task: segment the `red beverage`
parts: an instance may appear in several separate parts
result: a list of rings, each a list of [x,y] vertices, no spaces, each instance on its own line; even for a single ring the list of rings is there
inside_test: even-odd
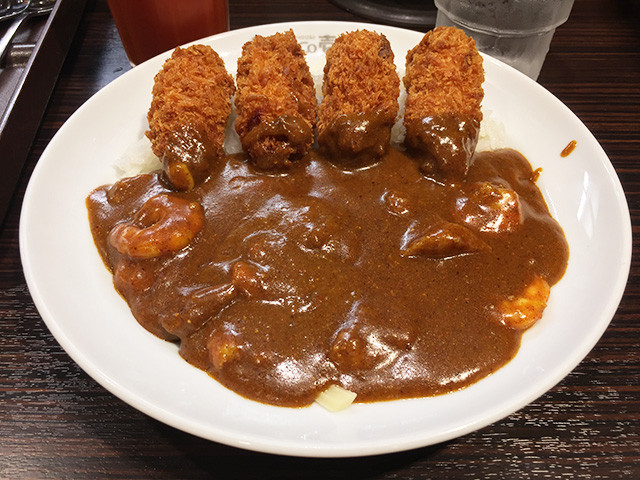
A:
[[[134,64],[138,64],[158,54],[185,43],[228,30],[229,26],[227,0],[107,0],[129,60]]]

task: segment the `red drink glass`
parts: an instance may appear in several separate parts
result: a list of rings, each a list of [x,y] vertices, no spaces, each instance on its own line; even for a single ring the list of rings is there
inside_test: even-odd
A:
[[[136,65],[158,54],[175,47],[210,35],[229,30],[228,4],[227,0],[107,0],[128,58],[132,64]]]

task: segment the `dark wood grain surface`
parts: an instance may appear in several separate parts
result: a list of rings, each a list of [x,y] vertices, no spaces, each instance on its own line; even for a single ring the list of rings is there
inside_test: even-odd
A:
[[[67,118],[90,96],[130,68],[104,0],[90,0],[29,155],[27,166],[0,236],[0,479],[201,479],[208,478],[347,479],[457,478],[542,479],[640,479],[640,259],[636,235],[629,283],[617,313],[599,343],[570,375],[535,402],[493,425],[449,442],[403,453],[356,459],[309,459],[281,457],[244,451],[196,438],[151,419],[105,391],[67,356],[45,327],[27,291],[19,257],[18,225],[21,202],[30,174],[44,148]],[[637,0],[577,0],[569,21],[557,31],[539,81],[571,108],[601,142],[620,177],[628,199],[635,234],[640,224],[640,10]],[[362,20],[326,1],[284,1],[230,0],[231,25],[233,29],[257,24],[303,20]]]

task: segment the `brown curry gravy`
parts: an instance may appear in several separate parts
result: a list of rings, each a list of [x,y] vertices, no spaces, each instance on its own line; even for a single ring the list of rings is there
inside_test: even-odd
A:
[[[331,383],[356,392],[360,402],[435,395],[462,388],[494,372],[515,356],[523,332],[509,329],[498,321],[492,311],[499,300],[520,293],[537,274],[553,285],[561,278],[567,265],[568,249],[561,227],[550,216],[527,160],[514,150],[476,153],[464,183],[442,184],[427,178],[420,170],[420,162],[391,147],[380,162],[360,170],[344,169],[313,152],[296,162],[286,174],[267,174],[254,170],[244,156],[226,156],[203,184],[188,192],[173,192],[159,174],[141,175],[96,189],[87,199],[92,235],[108,268],[116,273],[114,283],[141,325],[162,338],[179,341],[182,357],[244,397],[282,406],[307,406]],[[522,223],[514,231],[500,234],[478,232],[476,236],[489,247],[470,254],[429,256],[403,254],[408,238],[442,221],[454,222],[453,210],[468,186],[479,181],[488,181],[516,190],[522,207]],[[129,221],[147,199],[164,192],[203,204],[207,222],[193,241],[178,253],[147,260],[132,260],[117,252],[106,240],[111,229],[120,222]]]

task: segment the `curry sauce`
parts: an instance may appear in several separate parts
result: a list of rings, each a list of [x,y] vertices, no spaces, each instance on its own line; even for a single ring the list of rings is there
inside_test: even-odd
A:
[[[216,165],[206,180],[188,192],[175,192],[159,172],[125,179],[97,189],[86,199],[93,237],[118,289],[141,326],[163,339],[179,342],[182,357],[240,395],[259,401],[282,406],[307,406],[332,383],[357,393],[357,401],[365,402],[441,394],[465,387],[497,370],[517,354],[523,330],[511,328],[501,315],[501,302],[519,297],[538,277],[553,286],[565,272],[569,251],[561,227],[550,215],[527,159],[510,149],[475,154],[464,181],[438,182],[423,175],[421,163],[397,148],[390,148],[380,162],[355,170],[312,151],[282,174],[257,171],[243,154],[228,156]],[[146,202],[160,195],[203,206],[204,222],[197,234],[175,253],[136,259],[117,250],[108,238],[117,225],[150,226],[138,213]],[[500,199],[489,209],[479,198]]]

